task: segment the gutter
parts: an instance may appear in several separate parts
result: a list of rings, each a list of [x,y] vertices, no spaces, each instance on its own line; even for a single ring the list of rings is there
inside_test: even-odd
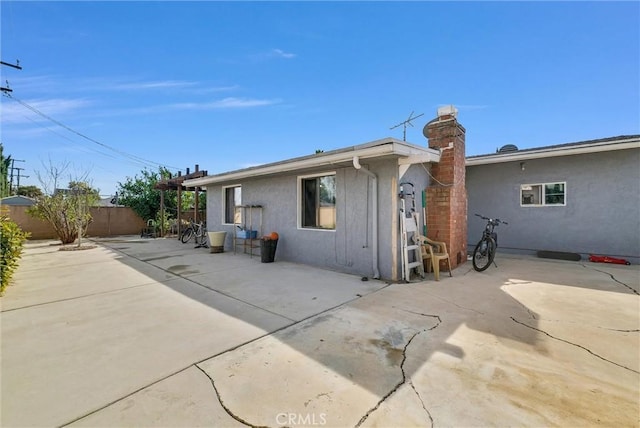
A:
[[[351,162],[355,155],[360,159],[388,156],[409,157],[420,156],[426,161],[439,161],[439,155],[437,151],[429,148],[413,147],[398,141],[389,140],[373,146],[367,146],[360,148],[356,146],[350,150],[341,150],[334,153],[327,153],[309,156],[292,160],[248,168],[231,172],[183,181],[183,185],[190,187],[196,187],[238,180],[288,172],[310,168],[319,167],[344,162]]]
[[[562,156],[604,152],[627,149],[634,149],[640,148],[640,140],[636,138],[615,143],[608,142],[600,144],[570,147],[541,148],[541,149],[526,150],[512,152],[501,154],[493,154],[467,157],[465,162],[466,166],[470,166],[528,160]]]
[[[372,203],[373,207],[372,220],[373,225],[372,234],[372,261],[374,274],[373,279],[380,279],[380,276],[378,266],[378,193],[377,176],[367,169],[363,169],[359,162],[359,157],[354,155],[352,161],[355,169],[364,173],[372,179],[373,190]]]

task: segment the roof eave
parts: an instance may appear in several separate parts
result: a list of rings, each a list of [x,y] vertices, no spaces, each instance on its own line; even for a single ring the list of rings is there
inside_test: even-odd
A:
[[[466,166],[471,166],[500,163],[563,156],[603,152],[637,148],[640,148],[640,139],[636,138],[631,138],[614,142],[607,142],[596,144],[581,145],[569,147],[543,148],[537,150],[525,151],[518,151],[501,154],[493,154],[468,158],[466,160]]]
[[[356,155],[360,160],[380,158],[386,156],[405,157],[419,155],[424,155],[426,159],[432,162],[438,162],[440,157],[439,151],[404,143],[394,139],[381,141],[377,144],[366,144],[348,149],[344,149],[327,153],[323,153],[313,156],[301,158],[294,160],[265,165],[186,181],[182,184],[191,187],[205,186],[219,183],[236,181],[242,179],[260,177],[285,173],[326,166],[332,166],[339,163],[350,162]]]

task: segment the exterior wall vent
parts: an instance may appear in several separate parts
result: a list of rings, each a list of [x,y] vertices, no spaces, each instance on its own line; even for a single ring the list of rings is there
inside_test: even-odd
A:
[[[497,153],[501,153],[518,151],[518,147],[516,145],[510,144],[509,144],[502,146],[498,151],[497,149]]]

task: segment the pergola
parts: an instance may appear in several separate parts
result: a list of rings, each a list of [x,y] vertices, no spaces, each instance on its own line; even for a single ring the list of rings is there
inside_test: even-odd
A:
[[[161,218],[164,218],[165,209],[164,202],[165,190],[173,190],[177,191],[177,209],[178,237],[180,236],[182,224],[181,223],[181,213],[182,191],[191,191],[195,192],[194,205],[194,222],[198,222],[198,201],[199,193],[205,191],[198,187],[186,187],[181,184],[186,180],[204,177],[207,175],[207,171],[199,171],[199,165],[195,164],[195,172],[191,173],[188,167],[184,176],[180,170],[177,176],[158,181],[154,187],[156,189],[161,190],[160,210],[161,214]],[[161,221],[161,233],[164,237],[164,222]]]

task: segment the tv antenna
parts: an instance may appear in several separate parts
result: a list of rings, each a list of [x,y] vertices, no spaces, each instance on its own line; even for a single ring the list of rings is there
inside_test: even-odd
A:
[[[406,133],[407,125],[414,127],[411,121],[424,115],[424,113],[422,113],[416,116],[413,116],[414,111],[412,111],[408,118],[404,121],[390,128],[392,130],[400,126],[403,126],[403,141],[406,141]]]

